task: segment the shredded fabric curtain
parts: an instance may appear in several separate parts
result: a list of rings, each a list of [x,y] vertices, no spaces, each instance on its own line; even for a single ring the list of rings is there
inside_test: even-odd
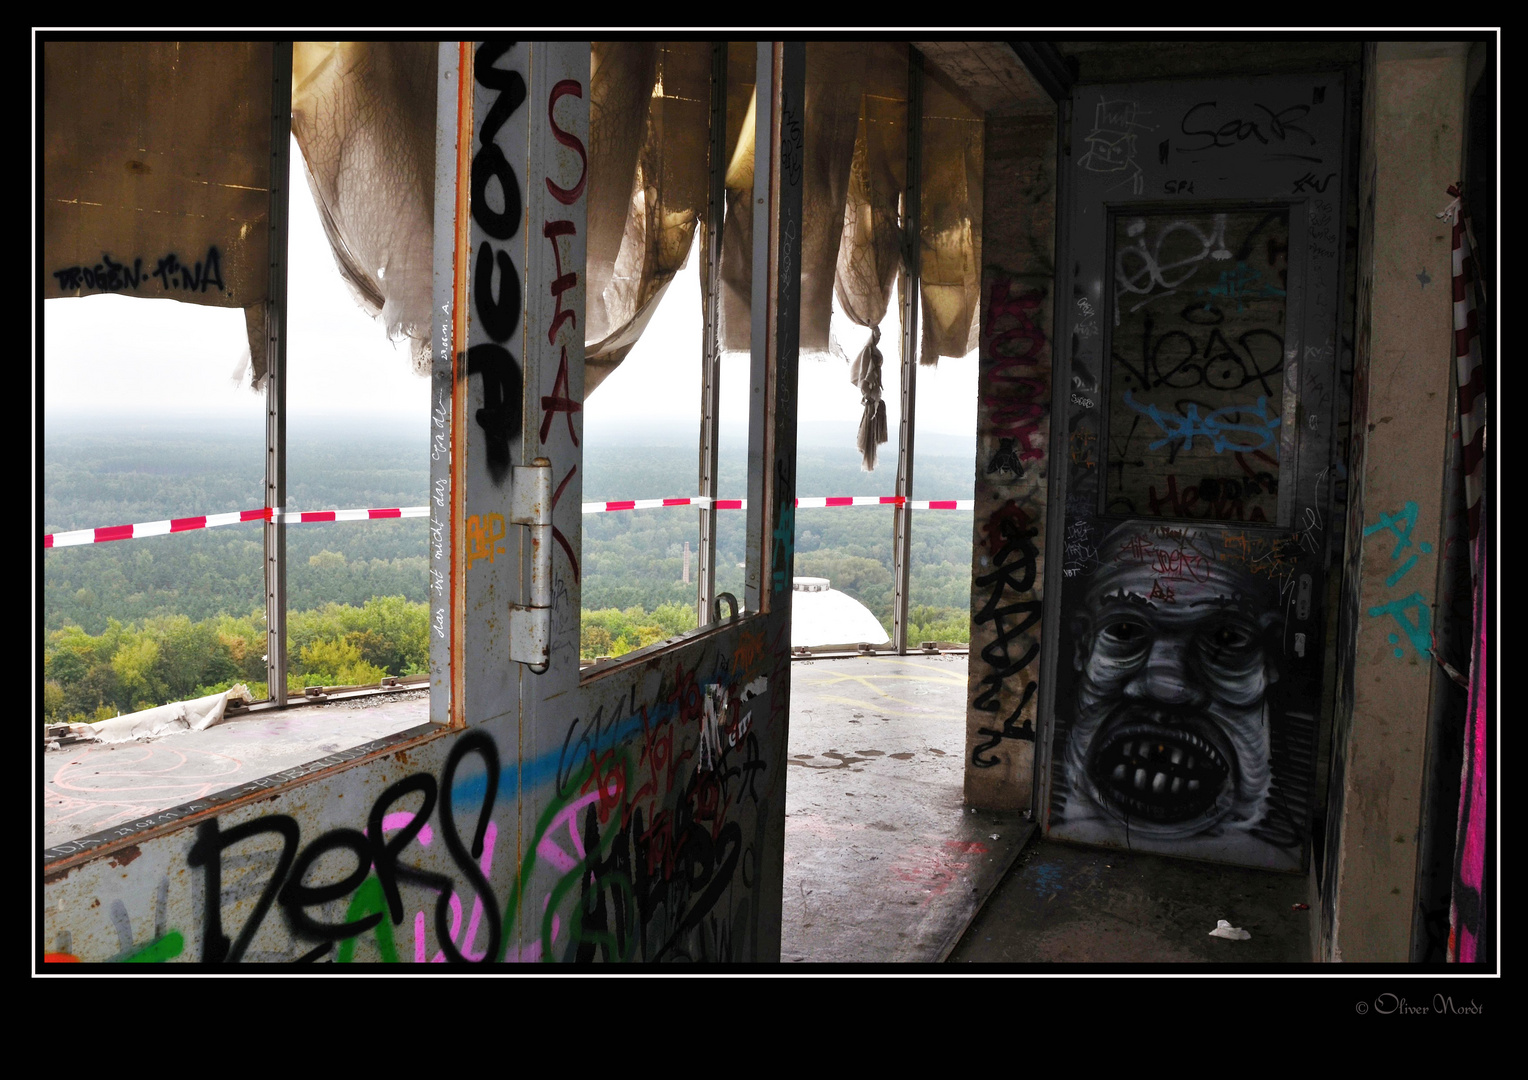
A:
[[[632,205],[633,182],[646,141],[648,116],[656,74],[658,46],[654,41],[593,42],[592,46],[590,86],[586,246],[586,311],[584,320],[586,363],[585,396],[616,365],[608,363],[588,363],[595,347],[610,335],[612,320],[604,297],[614,275]]]
[[[868,50],[866,42],[806,43],[805,146],[800,291],[800,359],[823,359],[832,352],[830,318],[853,163],[863,109]]]
[[[118,41],[50,41],[43,46],[43,297],[52,298],[112,293],[244,309],[254,373],[264,375],[269,277],[270,120],[273,52],[270,42],[152,42]]]
[[[296,42],[293,46],[292,129],[302,153],[304,170],[338,269],[357,304],[371,316],[380,319],[392,341],[408,341],[413,369],[422,376],[429,373],[431,353],[432,256],[437,43],[369,41],[365,42]]]
[[[628,210],[623,221],[618,251],[607,280],[592,273],[588,290],[590,316],[586,329],[585,395],[591,393],[620,363],[641,336],[677,271],[684,265],[706,205],[708,180],[711,43],[689,41],[649,44],[654,54],[650,67],[636,60],[625,65],[621,77],[592,81],[592,106],[603,123],[631,112],[613,104],[611,95],[629,94],[647,105],[641,116],[643,136],[634,174],[627,174]],[[591,197],[607,203],[613,191],[597,192],[599,183],[620,184],[621,175],[596,173],[591,179]],[[597,235],[591,223],[590,243],[609,251],[611,217],[598,223],[604,235]],[[591,141],[605,139],[618,146],[629,130],[591,133]],[[634,78],[641,71],[647,86]],[[602,56],[598,68],[607,67]]]
[[[856,441],[866,470],[875,468],[878,447],[888,441],[879,332],[893,285],[902,282],[900,203],[906,188],[907,47],[904,43],[808,43],[805,114],[807,153],[804,171],[800,346],[802,359],[837,351],[829,330],[834,295],[845,318],[870,330],[869,341],[849,363],[848,377],[861,392],[862,411]],[[969,354],[977,345],[982,184],[982,119],[935,77],[924,82],[920,273],[921,335],[917,356],[925,364]],[[747,351],[752,267],[753,59],[751,42],[729,51],[727,204],[721,264],[720,342],[725,351]],[[746,80],[730,76],[746,69]]]
[[[359,305],[384,323],[391,338],[411,340],[416,371],[428,372],[430,352],[431,260],[436,44],[427,42],[311,42],[294,45],[293,127],[337,266]],[[585,339],[585,395],[593,392],[636,343],[689,250],[706,198],[710,57],[708,42],[593,42],[591,57]]]
[[[938,76],[925,78],[923,99],[920,292],[922,297],[920,363],[935,365],[940,357],[962,357],[977,348],[979,333],[978,319],[981,265],[980,224],[982,217],[983,152],[981,116],[971,112]]]
[[[870,328],[869,340],[849,364],[849,380],[860,390],[863,410],[855,441],[866,471],[875,469],[879,446],[889,441],[882,383],[883,356],[879,348],[881,326],[902,267],[903,230],[900,221],[900,203],[906,184],[907,85],[908,47],[899,43],[876,43],[867,47],[863,97],[858,119],[835,276],[835,293],[840,313],[858,326]]]
[[[845,208],[863,102],[868,50],[865,42],[808,43],[806,49],[805,122],[806,141],[802,185],[802,233],[800,251],[800,310],[799,347],[802,358],[825,358],[832,350],[830,322]],[[745,43],[749,55],[744,59],[735,46],[729,53],[729,138],[733,115],[743,115],[738,144],[730,159],[726,180],[728,202],[723,241],[721,343],[724,351],[741,352],[749,348],[749,320],[752,271],[752,172],[755,136],[752,73],[752,43]],[[748,81],[732,78],[734,67],[746,65]]]
[[[753,218],[752,199],[756,128],[755,98],[756,56],[754,42],[728,42],[726,119],[728,155],[724,181],[725,199],[718,287],[718,344],[724,352],[745,353],[750,349],[751,331],[752,243]],[[705,267],[701,268],[703,294],[708,285]]]
[[[254,385],[264,381],[268,258],[270,43],[49,42],[44,50],[46,297],[122,291],[246,309]],[[408,341],[415,371],[430,369],[436,42],[295,42],[293,49],[293,131],[337,266],[359,306],[381,321],[393,341]],[[585,393],[592,393],[634,346],[689,252],[705,215],[709,148],[710,42],[621,41],[592,44]],[[868,342],[848,366],[864,407],[857,441],[868,470],[887,437],[879,333],[901,265],[900,203],[905,187],[907,46],[898,43],[830,42],[807,44],[800,331],[801,358],[841,355],[830,333],[834,296],[844,317],[870,331]],[[964,355],[976,346],[980,253],[982,123],[937,78],[928,79],[924,95],[920,361]],[[726,201],[720,274],[719,340],[724,351],[747,352],[750,334],[755,47],[751,41],[728,45]]]

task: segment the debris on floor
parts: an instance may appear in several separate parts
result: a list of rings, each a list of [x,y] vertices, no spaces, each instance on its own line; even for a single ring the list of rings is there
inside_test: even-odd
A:
[[[1247,930],[1231,926],[1227,920],[1222,919],[1217,921],[1217,927],[1210,931],[1208,935],[1234,940],[1249,940],[1252,935]]]

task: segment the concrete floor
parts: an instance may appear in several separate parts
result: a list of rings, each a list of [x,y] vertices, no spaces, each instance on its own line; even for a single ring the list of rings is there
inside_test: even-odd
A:
[[[1044,840],[1020,815],[974,814],[963,807],[967,657],[949,655],[814,660],[794,663],[781,960],[874,965],[933,964],[1097,968],[1218,964],[1251,965],[1307,964],[1312,956],[1305,876],[1219,866],[1113,849],[1094,849]],[[1251,935],[1238,941],[1209,935],[1222,918]]]
[[[1310,912],[1303,908],[1307,885],[1303,876],[1209,865],[1148,854],[1087,848],[1041,839],[1030,843],[985,903],[948,959],[951,964],[1066,965],[1307,964],[1311,961]],[[1236,941],[1209,935],[1221,919],[1251,935]]]
[[[807,660],[793,662],[782,927],[782,961],[845,964],[933,963],[944,959],[1020,850],[1033,828],[1019,815],[968,811],[962,801],[967,658],[948,655]]]

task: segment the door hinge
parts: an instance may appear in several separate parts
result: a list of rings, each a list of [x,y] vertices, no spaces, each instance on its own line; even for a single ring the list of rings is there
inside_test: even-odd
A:
[[[549,663],[550,616],[551,612],[552,510],[551,461],[539,456],[530,466],[514,467],[510,523],[529,528],[531,551],[531,575],[528,593],[521,596],[529,602],[510,605],[509,622],[510,659],[528,665],[535,674],[545,671]]]

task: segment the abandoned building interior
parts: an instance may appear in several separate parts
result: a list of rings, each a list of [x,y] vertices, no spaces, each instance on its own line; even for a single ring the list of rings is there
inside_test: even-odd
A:
[[[839,661],[951,680],[912,659],[965,657],[960,811],[1003,823],[1011,862],[1027,840],[1254,870],[1295,890],[1310,962],[1496,963],[1497,828],[1488,681],[1494,467],[1484,424],[1496,372],[1496,38],[1239,40],[234,42],[38,39],[39,300],[117,292],[242,310],[266,418],[265,569],[271,698],[250,712],[273,717],[287,707],[284,550],[287,186],[310,187],[341,276],[430,387],[430,671],[417,716],[289,769],[94,832],[43,842],[36,926],[38,960],[780,962],[793,687]],[[696,517],[695,628],[614,658],[580,659],[584,407],[641,340],[677,272],[695,258],[702,288],[700,372],[695,491],[683,513]],[[894,604],[889,640],[793,642],[792,612],[826,612],[828,581],[796,574],[797,470],[799,366],[819,358],[843,365],[859,396],[854,451],[892,487]],[[968,638],[925,643],[910,632],[908,590],[919,373],[975,352],[977,388]],[[717,566],[718,442],[724,427],[748,440],[744,565]],[[747,416],[719,409],[723,363],[747,382]],[[836,317],[862,333],[846,350],[829,326]],[[175,252],[181,276],[149,271]]]

